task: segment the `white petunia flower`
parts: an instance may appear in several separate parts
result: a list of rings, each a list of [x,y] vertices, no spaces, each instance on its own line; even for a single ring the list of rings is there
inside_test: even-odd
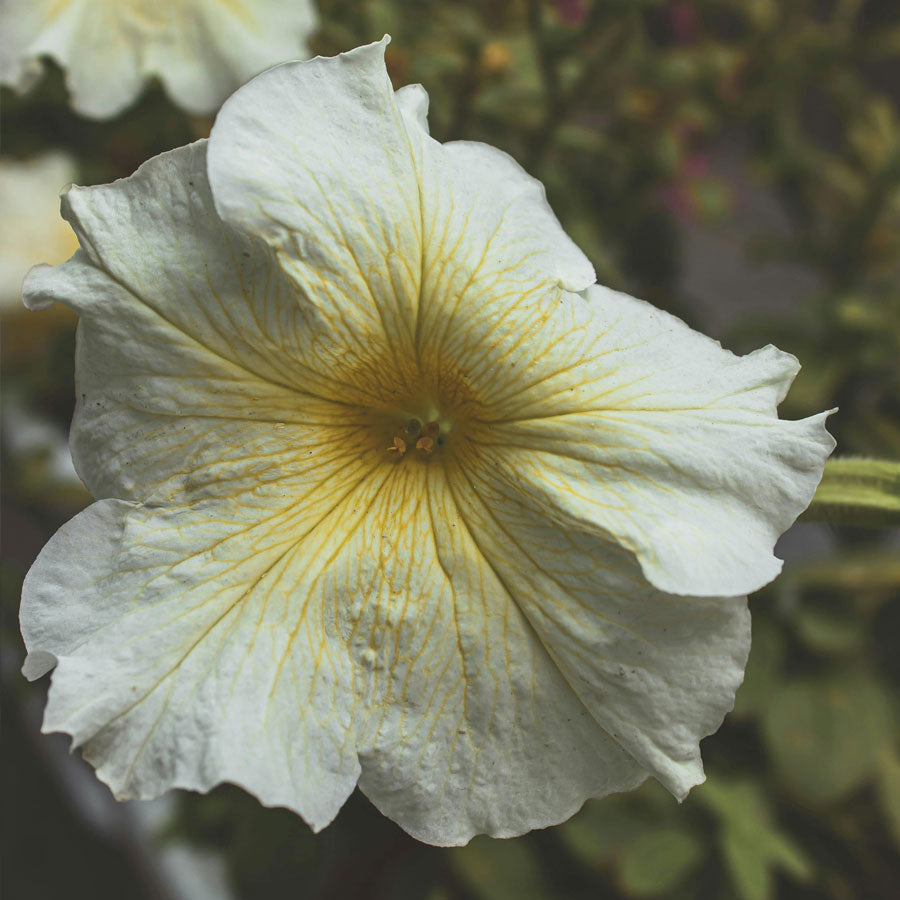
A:
[[[54,535],[26,578],[21,616],[30,679],[56,666],[43,728],[69,732],[118,797],[152,797],[173,786],[206,790],[225,780],[299,813],[317,830],[329,823],[357,783],[378,808],[422,841],[458,845],[480,831],[505,837],[566,819],[589,797],[633,788],[651,773],[680,798],[703,778],[698,744],[730,710],[750,645],[746,595],[778,574],[773,542],[810,501],[833,443],[819,417],[781,422],[775,410],[799,366],[772,346],[740,358],[646,303],[595,285],[593,267],[562,230],[537,183],[503,152],[477,142],[437,143],[426,134],[427,97],[420,86],[391,90],[381,42],[333,58],[283,65],[258,77],[224,104],[210,139],[152,159],[128,180],[64,194],[63,208],[83,247],[65,266],[35,269],[26,286],[32,307],[60,300],[79,312],[78,401],[71,441],[79,472],[99,501]]]
[[[62,153],[54,152],[26,161],[3,159],[0,163],[0,311],[22,310],[22,282],[30,268],[39,263],[60,263],[67,259],[79,246],[72,228],[59,217],[59,189],[76,177],[74,160]]]
[[[41,56],[51,57],[64,68],[73,108],[85,116],[102,119],[117,115],[134,102],[148,78],[156,75],[173,101],[190,113],[212,113],[235,88],[270,65],[307,54],[306,40],[318,22],[312,0],[89,0],[0,0],[0,83],[25,92],[41,78]]]

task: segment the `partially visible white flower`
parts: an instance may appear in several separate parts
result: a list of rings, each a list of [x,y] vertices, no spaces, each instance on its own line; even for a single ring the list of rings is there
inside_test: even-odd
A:
[[[69,258],[79,246],[72,228],[59,215],[60,202],[59,197],[60,188],[76,178],[75,162],[63,153],[51,153],[28,161],[0,160],[0,310],[22,309],[22,282],[29,269],[39,263],[57,264]]]
[[[589,797],[630,789],[651,773],[679,798],[704,779],[698,741],[719,726],[742,678],[750,637],[745,595],[776,577],[774,542],[811,500],[833,442],[820,415],[798,422],[779,420],[776,409],[798,369],[796,359],[771,347],[738,358],[668,314],[595,284],[593,267],[556,221],[541,187],[507,155],[482,143],[439,143],[427,135],[427,96],[419,85],[392,91],[381,43],[335,57],[275,67],[237,92],[221,111],[210,139],[152,159],[128,180],[66,193],[62,205],[84,248],[62,267],[35,269],[25,285],[31,307],[62,301],[80,313],[76,411],[71,440],[76,467],[98,501],[55,534],[26,577],[21,612],[28,678],[54,671],[43,728],[69,732],[118,797],[152,797],[173,786],[205,790],[224,780],[239,783],[266,803],[296,809],[316,830],[329,823],[357,783],[381,810],[423,841],[457,845],[480,831],[504,837],[566,819]]]
[[[74,467],[64,430],[51,420],[20,402],[16,396],[4,391],[3,415],[0,421],[5,447],[12,456],[22,458],[42,457],[45,465],[43,479],[48,488],[63,487],[75,487],[84,490]]]
[[[275,63],[308,55],[306,40],[318,22],[313,0],[0,0],[0,82],[21,91],[28,90],[41,76],[40,56],[53,57],[65,70],[74,110],[91,118],[111,118],[132,104],[151,75],[159,78],[173,102],[194,114],[212,113],[232,91],[249,78]]]

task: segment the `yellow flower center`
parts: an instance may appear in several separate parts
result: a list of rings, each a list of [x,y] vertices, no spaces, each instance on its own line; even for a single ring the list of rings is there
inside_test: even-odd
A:
[[[388,440],[383,449],[389,458],[397,460],[405,458],[416,458],[424,461],[443,452],[453,436],[457,423],[455,417],[445,414],[434,402],[426,401],[420,403],[408,404],[409,408],[397,408],[383,411],[378,417],[380,425],[388,435]]]
[[[454,367],[427,367],[423,370],[408,371],[391,383],[382,382],[377,389],[384,402],[368,405],[366,416],[369,422],[375,451],[385,461],[395,464],[412,460],[436,463],[452,452],[455,456],[461,445],[478,433],[489,414],[466,375]],[[397,382],[403,382],[404,388],[396,389]],[[383,373],[390,370],[385,367],[377,370]]]
[[[450,431],[450,426],[435,419],[424,423],[418,417],[411,417],[398,431],[394,436],[391,445],[387,448],[387,452],[399,458],[405,455],[406,451],[417,451],[426,457],[430,456],[436,451],[441,449],[446,442]]]
[[[355,446],[369,459],[376,457],[386,465],[408,464],[412,460],[425,463],[439,464],[469,453],[463,448],[474,440],[476,444],[497,414],[481,397],[481,392],[464,371],[452,364],[438,366],[428,357],[399,371],[395,359],[379,355],[370,362],[345,371],[341,378],[346,388],[342,402],[356,407],[359,416],[345,440],[348,448]]]

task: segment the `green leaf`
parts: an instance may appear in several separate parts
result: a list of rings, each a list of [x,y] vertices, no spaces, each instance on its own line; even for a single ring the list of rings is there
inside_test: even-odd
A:
[[[768,900],[772,895],[773,880],[769,862],[763,854],[759,853],[756,847],[745,840],[744,836],[733,830],[725,829],[720,836],[722,852],[729,874],[738,893],[744,900]]]
[[[880,590],[891,591],[900,589],[900,559],[895,548],[864,548],[833,554],[829,557],[791,566],[780,580],[782,585],[802,590],[814,588],[837,589],[854,592],[865,590]]]
[[[733,829],[726,829],[719,835],[723,856],[737,892],[743,900],[767,900],[774,896],[774,869],[781,868],[799,880],[808,880],[812,873],[811,866],[800,850],[789,838],[777,831],[759,832],[755,834],[746,834]]]
[[[760,712],[767,706],[778,683],[785,652],[785,637],[776,626],[756,616],[753,621],[751,648],[744,680],[737,693],[733,715],[737,718],[743,718]]]
[[[769,801],[759,786],[750,780],[733,778],[718,775],[710,778],[693,792],[692,798],[714,813],[723,827],[737,832],[743,835],[751,835],[769,828],[773,819]]]
[[[623,848],[655,826],[640,809],[631,796],[614,795],[600,800],[589,801],[577,815],[559,827],[556,832],[571,853],[583,864],[596,869],[601,868],[615,855],[621,852]]]
[[[799,635],[806,644],[818,652],[831,654],[851,654],[861,650],[865,639],[865,623],[861,616],[822,607],[807,605],[798,610],[794,618]]]
[[[795,793],[814,804],[825,804],[839,799],[874,774],[881,749],[892,740],[893,722],[890,700],[881,685],[869,678],[854,676],[828,682],[797,681],[784,687],[774,695],[763,719],[763,730],[778,773]]]
[[[774,825],[770,803],[761,789],[754,782],[717,777],[710,780],[695,792],[696,799],[707,807],[720,820],[719,839],[722,856],[736,890],[742,900],[769,900],[773,895],[773,870],[780,869],[799,880],[808,880],[812,874],[811,865],[797,845]]]
[[[467,846],[447,850],[451,864],[461,879],[465,881],[474,895],[485,900],[542,900],[549,897],[537,862],[530,850],[527,840],[521,839],[500,840],[482,836],[474,838]]]
[[[669,827],[655,829],[639,837],[628,846],[623,856],[620,874],[624,889],[630,894],[639,897],[655,895],[674,888],[684,880],[702,860],[704,855],[703,846],[699,838],[687,830]]]
[[[894,747],[885,747],[879,756],[878,765],[878,780],[879,798],[895,844],[900,848],[900,759]]]
[[[826,465],[824,475],[810,507],[805,514],[806,518],[838,523],[877,526],[900,524],[900,462],[857,458],[831,459]]]

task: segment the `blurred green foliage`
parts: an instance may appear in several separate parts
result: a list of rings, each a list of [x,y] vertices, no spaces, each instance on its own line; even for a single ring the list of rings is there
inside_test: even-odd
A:
[[[703,326],[681,277],[685,234],[718,228],[745,215],[745,195],[762,192],[776,199],[786,226],[752,235],[744,250],[752,268],[787,262],[809,274],[815,287],[766,318],[728,297],[730,346],[741,351],[770,341],[796,354],[805,366],[782,410],[792,418],[839,406],[829,423],[841,453],[900,459],[900,10],[893,0],[367,0],[319,0],[323,23],[316,47],[328,54],[392,33],[386,60],[396,85],[421,81],[431,94],[431,129],[436,138],[485,140],[509,152],[544,183],[561,222],[594,261],[600,281],[626,290]],[[815,549],[752,599],[754,638],[746,680],[725,726],[703,745],[709,780],[680,806],[653,782],[632,794],[593,801],[565,825],[509,841],[475,840],[467,848],[444,850],[416,844],[356,795],[334,825],[315,836],[292,814],[264,808],[235,788],[181,797],[179,817],[167,837],[223,851],[238,897],[533,899],[537,898],[892,898],[900,896],[900,753],[897,700],[900,681],[900,542],[896,531],[833,524],[801,526]],[[23,157],[56,146],[76,154],[85,184],[128,174],[148,156],[207,133],[210,122],[186,119],[155,89],[129,114],[109,124],[85,123],[67,109],[59,71],[24,100],[4,94],[4,153]],[[4,516],[16,525],[18,541],[3,563],[3,648],[20,654],[14,623],[18,584],[40,543],[87,498],[48,490],[37,460],[4,455]],[[4,381],[61,425],[72,412],[71,321],[42,314],[36,325],[17,315],[4,322]]]

